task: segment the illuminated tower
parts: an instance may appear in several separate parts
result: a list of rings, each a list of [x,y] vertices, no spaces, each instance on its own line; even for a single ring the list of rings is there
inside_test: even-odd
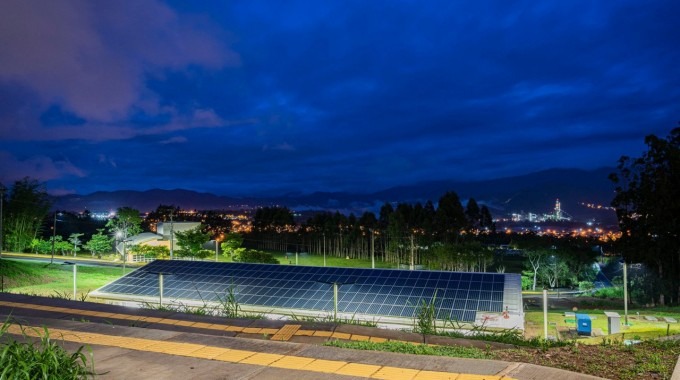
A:
[[[555,220],[557,220],[558,221],[563,219],[562,213],[561,206],[559,199],[557,199],[555,205],[554,214]]]

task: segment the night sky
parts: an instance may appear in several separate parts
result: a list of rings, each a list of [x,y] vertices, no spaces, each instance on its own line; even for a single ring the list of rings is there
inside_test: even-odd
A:
[[[620,155],[641,155],[645,134],[667,135],[680,118],[680,1],[499,1],[347,1],[85,1],[3,0],[0,15],[0,182],[8,185],[25,175],[45,182],[50,194],[89,193],[100,190],[178,188],[232,195],[269,195],[286,192],[343,191],[365,192],[427,180],[478,180],[517,175],[550,168],[583,168],[614,167]]]

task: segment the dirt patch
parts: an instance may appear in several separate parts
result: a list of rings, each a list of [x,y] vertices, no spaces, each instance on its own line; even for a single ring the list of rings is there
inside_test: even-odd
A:
[[[644,342],[640,344],[628,346],[615,342],[605,342],[600,345],[578,345],[547,349],[518,349],[494,351],[494,356],[500,360],[529,363],[539,365],[558,368],[592,375],[608,379],[670,379],[680,352],[680,342],[676,341],[661,342],[657,341]]]

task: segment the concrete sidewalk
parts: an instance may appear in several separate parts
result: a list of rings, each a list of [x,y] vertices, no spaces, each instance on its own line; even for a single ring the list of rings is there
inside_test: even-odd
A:
[[[25,325],[50,328],[52,339],[63,339],[68,347],[74,349],[82,345],[91,346],[94,355],[95,371],[104,379],[317,379],[373,378],[396,379],[596,379],[596,377],[540,366],[491,360],[465,359],[342,349],[316,345],[336,333],[343,337],[362,336],[396,340],[405,337],[398,332],[355,326],[346,326],[344,330],[333,324],[317,324],[303,326],[308,331],[328,331],[328,337],[309,336],[309,342],[280,342],[268,340],[266,336],[245,332],[266,325],[286,323],[281,321],[259,321],[243,320],[240,332],[191,328],[198,324],[209,326],[215,325],[213,317],[185,315],[178,316],[151,310],[123,308],[115,306],[9,294],[0,294],[5,306],[0,306],[1,317],[11,316]],[[142,327],[137,322],[111,323],[107,318],[116,322],[125,315],[120,312],[125,312],[141,321],[153,321]],[[102,319],[79,317],[78,308],[90,313],[100,313]],[[235,325],[237,320],[225,320],[220,322]],[[23,307],[7,307],[8,303],[19,304]],[[34,308],[28,308],[32,301]],[[13,333],[19,332],[15,326]],[[367,335],[351,334],[359,332]]]

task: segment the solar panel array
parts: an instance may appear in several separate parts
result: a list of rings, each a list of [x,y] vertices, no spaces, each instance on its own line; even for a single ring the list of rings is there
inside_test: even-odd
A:
[[[343,313],[412,318],[418,307],[423,301],[434,302],[437,319],[449,319],[467,322],[475,321],[477,312],[501,312],[507,306],[516,310],[517,297],[512,290],[509,294],[505,286],[521,282],[518,274],[427,271],[297,266],[238,263],[221,263],[197,261],[172,261],[158,260],[99,289],[98,294],[159,297],[158,273],[164,273],[164,297],[183,300],[216,301],[226,295],[231,288],[239,304],[282,309],[323,311],[332,312],[334,308],[333,283],[339,284],[338,311]],[[507,305],[509,297],[513,305]]]

